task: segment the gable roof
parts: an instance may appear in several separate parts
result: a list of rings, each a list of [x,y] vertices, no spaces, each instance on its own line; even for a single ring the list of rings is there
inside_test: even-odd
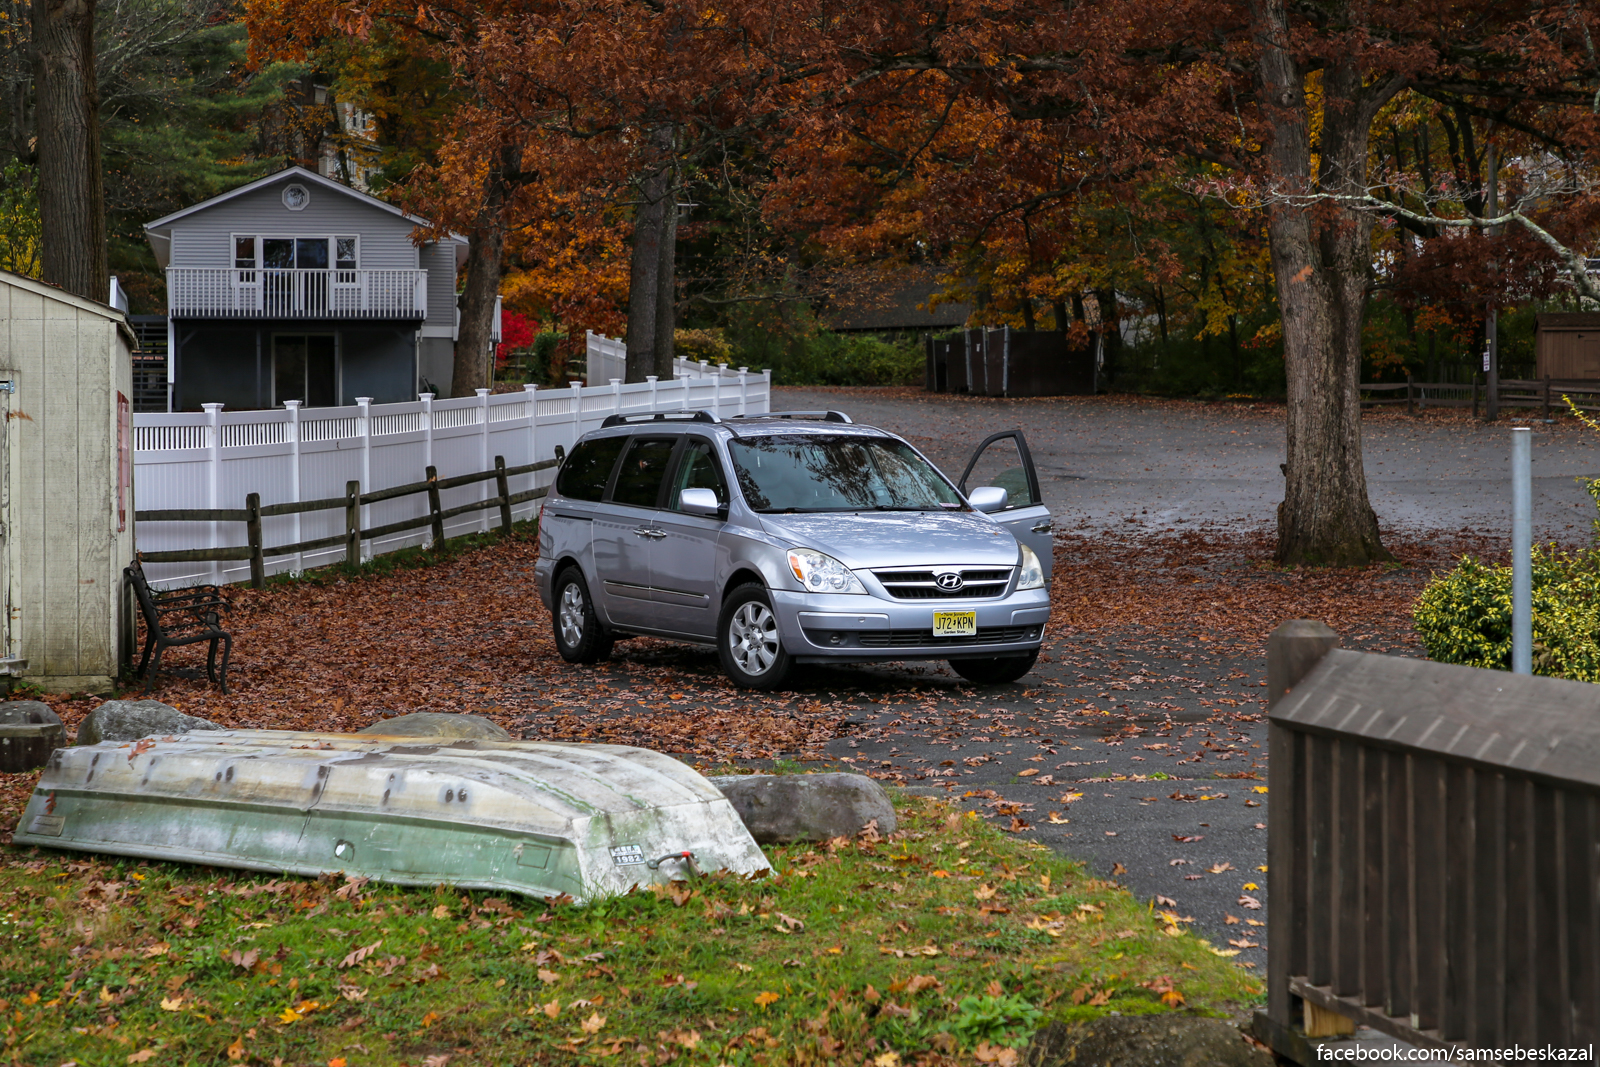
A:
[[[166,267],[171,225],[192,215],[254,191],[292,180],[302,181],[350,198],[422,227],[432,225],[426,220],[410,214],[392,204],[300,166],[291,166],[148,223],[144,227],[161,267]],[[464,258],[464,249],[469,243],[466,237],[452,232],[443,240],[459,246],[457,253],[458,267]]]
[[[129,342],[130,350],[137,350],[140,346],[123,313],[110,305],[79,296],[54,285],[5,270],[0,269],[0,284],[28,291],[44,298],[94,314],[116,323]]]
[[[933,269],[912,267],[891,278],[885,278],[873,284],[860,285],[832,299],[820,318],[825,328],[839,332],[864,331],[896,331],[958,329],[964,326],[972,310],[971,303],[943,303],[930,311],[925,306],[944,289]]]

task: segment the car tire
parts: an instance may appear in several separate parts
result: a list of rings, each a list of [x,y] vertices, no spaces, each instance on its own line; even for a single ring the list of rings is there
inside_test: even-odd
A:
[[[613,637],[600,623],[581,571],[575,566],[568,566],[557,575],[553,588],[552,628],[557,651],[569,663],[591,664],[608,658],[613,646]]]
[[[1007,656],[983,659],[965,659],[948,661],[951,668],[964,678],[978,684],[1000,684],[1014,682],[1026,675],[1035,665],[1040,650],[1034,649],[1023,655]]]
[[[735,684],[743,688],[769,690],[780,688],[790,675],[794,662],[793,657],[784,650],[771,600],[765,588],[753,583],[738,587],[727,597],[720,614],[717,633],[717,648],[724,671]]]

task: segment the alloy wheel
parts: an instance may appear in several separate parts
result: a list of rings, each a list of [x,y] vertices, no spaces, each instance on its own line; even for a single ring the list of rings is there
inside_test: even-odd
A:
[[[759,676],[771,668],[778,655],[779,641],[775,616],[765,604],[753,601],[740,605],[730,620],[729,631],[731,655],[741,670],[751,677]]]
[[[570,648],[576,648],[583,636],[585,605],[583,594],[577,582],[570,582],[563,588],[559,608],[559,622],[562,638]]]

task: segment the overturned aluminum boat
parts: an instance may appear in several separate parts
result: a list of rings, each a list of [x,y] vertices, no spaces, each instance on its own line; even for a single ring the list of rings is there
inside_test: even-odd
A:
[[[586,900],[714,869],[749,874],[769,869],[765,857],[724,795],[701,775],[669,756],[644,749],[596,744],[402,738],[382,735],[240,730],[190,734],[56,750],[21,819],[15,843],[305,875],[340,872],[398,884],[441,884]]]

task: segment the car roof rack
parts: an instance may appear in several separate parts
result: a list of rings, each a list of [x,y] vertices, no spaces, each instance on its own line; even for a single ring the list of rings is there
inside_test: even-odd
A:
[[[730,420],[735,419],[747,420],[754,419],[813,419],[821,421],[848,424],[853,424],[853,420],[845,413],[837,410],[795,410],[793,411],[781,411],[756,414],[729,416]]]
[[[601,424],[601,429],[621,425],[630,425],[645,422],[687,422],[718,423],[722,421],[717,415],[708,410],[696,411],[656,412],[651,413],[615,414],[606,417]]]

